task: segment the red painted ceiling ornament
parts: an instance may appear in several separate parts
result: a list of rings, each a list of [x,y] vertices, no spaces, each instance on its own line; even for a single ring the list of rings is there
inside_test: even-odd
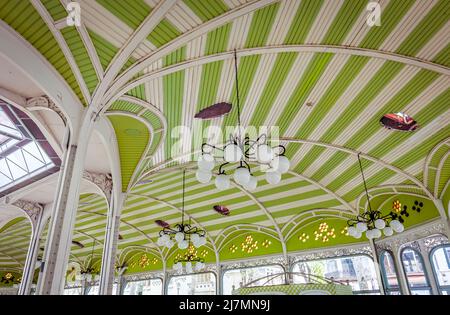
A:
[[[215,211],[222,215],[227,216],[230,214],[230,210],[224,206],[219,205],[215,205],[213,208]]]
[[[232,105],[230,103],[222,102],[213,105],[202,110],[193,117],[198,118],[199,118],[204,120],[216,118],[224,115],[228,113],[232,109]]]
[[[380,122],[385,128],[403,131],[412,131],[416,130],[419,126],[415,120],[410,116],[406,114],[401,112],[396,112],[398,113],[389,113],[384,115],[380,120]]]

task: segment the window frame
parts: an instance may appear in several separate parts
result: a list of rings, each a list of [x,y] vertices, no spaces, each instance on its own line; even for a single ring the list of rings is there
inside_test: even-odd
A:
[[[128,283],[138,282],[152,280],[160,280],[161,282],[161,290],[160,295],[163,295],[164,293],[164,279],[161,277],[148,277],[150,278],[145,278],[134,280],[130,280],[130,281],[125,279],[125,282],[123,286],[122,292],[120,292],[120,295],[124,295],[123,293],[125,290]]]
[[[262,267],[278,266],[282,268],[282,272],[286,273],[286,269],[285,268],[282,264],[277,263],[274,263],[270,264],[264,264],[252,266],[246,266],[239,268],[233,268],[222,270],[221,277],[221,281],[222,295],[224,295],[223,289],[224,287],[224,277],[227,272],[236,270],[251,269]]]
[[[408,290],[412,296],[413,291],[418,290],[428,290],[430,294],[428,295],[432,295],[433,293],[429,276],[425,267],[425,264],[424,259],[421,253],[416,249],[410,246],[404,246],[400,251],[399,253],[400,259],[402,266],[403,273],[405,277],[408,286]],[[410,283],[403,259],[403,254],[405,250],[411,250],[415,252],[418,256],[422,265],[423,269],[424,276],[427,283],[427,286],[414,287],[411,287]]]
[[[293,269],[297,263],[306,262],[321,261],[329,259],[339,259],[355,257],[363,256],[368,257],[373,263],[375,268],[375,262],[373,257],[368,254],[364,253],[359,253],[361,254],[356,254],[337,256],[333,256],[308,260],[303,260],[301,259],[294,262],[292,264],[290,268],[290,272],[293,272]],[[381,294],[381,288],[377,289],[379,290],[366,290],[352,291],[354,295],[367,294],[375,293],[376,294]]]
[[[436,246],[431,249],[428,255],[429,255],[429,259],[434,278],[438,289],[439,295],[443,295],[441,291],[450,291],[450,284],[445,286],[440,285],[439,280],[433,259],[433,256],[436,251],[442,248],[450,248],[450,243],[445,243]],[[447,264],[449,264],[450,262],[448,259],[447,255],[444,251],[444,254],[447,260]]]
[[[214,275],[215,281],[215,294],[213,295],[219,295],[219,288],[217,274],[213,271],[202,271],[204,272],[191,273],[176,275],[178,274],[173,274],[167,277],[167,279],[163,289],[163,295],[169,295],[168,292],[169,285],[172,278],[182,277],[198,275],[205,274],[210,274]]]
[[[400,282],[398,267],[395,262],[395,257],[393,252],[389,250],[385,249],[383,249],[379,254],[380,267],[382,279],[385,291],[386,294],[391,295],[390,293],[395,292],[399,292],[402,296],[402,292]],[[394,272],[397,280],[398,285],[398,289],[391,289],[389,283],[386,271],[384,264],[383,256],[386,252],[387,253],[391,256],[393,263]]]

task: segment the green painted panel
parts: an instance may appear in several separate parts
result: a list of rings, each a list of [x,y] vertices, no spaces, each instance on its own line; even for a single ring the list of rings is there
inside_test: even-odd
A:
[[[149,132],[147,128],[144,124],[133,118],[122,116],[109,116],[115,130],[115,131],[119,147],[119,149],[122,177],[122,190],[126,191],[130,180],[137,165],[145,149],[149,139]]]

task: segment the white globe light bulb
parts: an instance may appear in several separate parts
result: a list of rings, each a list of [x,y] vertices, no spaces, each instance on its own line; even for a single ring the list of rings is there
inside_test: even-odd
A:
[[[170,236],[167,234],[165,234],[161,236],[162,242],[163,245],[167,243],[170,239]]]
[[[247,184],[250,180],[250,173],[246,167],[240,167],[236,169],[234,173],[234,178],[235,182],[241,185],[243,185]]]
[[[196,177],[199,182],[204,184],[208,183],[211,179],[212,178],[212,174],[210,171],[206,171],[201,169],[198,169],[196,172]]]
[[[199,238],[199,247],[205,245],[207,242],[206,237],[203,236]]]
[[[175,239],[178,243],[184,240],[184,233],[181,232],[177,232],[175,235]]]
[[[174,263],[173,268],[174,270],[178,271],[182,268],[182,264],[179,262],[175,264]]]
[[[382,234],[380,229],[376,228],[372,230],[372,234],[373,238],[380,238]]]
[[[282,174],[287,173],[289,170],[290,166],[290,162],[288,158],[286,156],[282,155],[274,158],[271,162],[270,166]]]
[[[354,235],[352,236],[357,239],[361,238],[362,234],[362,232],[360,232],[360,231],[356,229],[356,231]]]
[[[276,171],[272,171],[270,172],[266,172],[266,179],[268,183],[274,185],[278,184],[281,180],[281,173],[280,173]]]
[[[178,248],[183,250],[187,248],[188,246],[188,242],[187,240],[183,240],[178,243]]]
[[[394,229],[395,232],[400,233],[404,231],[404,226],[403,224],[399,222],[399,223],[396,229]]]
[[[385,221],[382,219],[379,219],[375,220],[374,224],[377,229],[383,229],[386,225]]]
[[[185,266],[187,274],[188,273],[192,273],[193,269],[192,271],[192,264],[189,260],[189,262],[186,262]]]
[[[386,226],[383,230],[383,232],[386,236],[390,236],[393,235],[393,230],[390,226]]]
[[[250,176],[249,182],[244,185],[244,188],[249,191],[252,191],[256,189],[257,185],[257,180],[255,176]]]
[[[351,236],[355,236],[356,235],[358,231],[354,226],[352,226],[348,227],[348,231],[347,229],[349,235]]]
[[[367,224],[363,222],[359,222],[356,224],[356,228],[361,232],[363,232],[367,231]]]
[[[166,241],[162,236],[158,238],[157,243],[158,246],[164,246],[166,242]]]
[[[267,145],[263,144],[261,145],[259,145],[257,149],[257,156],[258,160],[262,163],[268,163],[273,159],[274,155],[272,148]]]
[[[205,171],[210,171],[214,169],[215,164],[213,158],[212,161],[209,157],[211,156],[209,154],[205,154],[200,156],[197,162],[198,168]],[[204,157],[207,156],[207,158]]]
[[[230,186],[230,181],[229,176],[224,174],[219,174],[221,175],[216,176],[215,181],[216,188],[220,190],[225,190],[229,188]]]
[[[193,243],[196,242],[198,242],[200,238],[200,237],[199,235],[194,233],[195,234],[191,234],[190,238]]]
[[[196,265],[195,269],[197,270],[195,271],[199,271],[203,269],[203,267],[204,267],[202,262],[197,262]]]
[[[367,229],[366,234],[367,239],[373,239],[373,237],[372,230],[368,230]]]
[[[241,160],[242,156],[242,151],[240,147],[235,144],[230,144],[226,146],[224,150],[224,158],[226,162],[237,162]]]
[[[174,241],[169,239],[166,243],[165,246],[169,249],[171,249],[174,245],[175,244]]]
[[[395,232],[399,232],[398,231],[396,231],[400,229],[400,225],[401,223],[397,220],[392,220],[390,223],[390,225]]]

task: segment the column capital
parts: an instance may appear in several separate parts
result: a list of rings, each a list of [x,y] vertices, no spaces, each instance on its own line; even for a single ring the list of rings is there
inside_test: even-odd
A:
[[[23,210],[27,215],[30,219],[34,227],[37,225],[38,219],[41,214],[42,214],[44,206],[39,203],[31,201],[20,199],[16,201],[11,204]]]
[[[34,97],[26,99],[26,103],[27,107],[35,107],[46,108],[53,111],[60,116],[60,117],[64,122],[64,124],[67,124],[67,120],[64,114],[60,109],[47,95],[43,95],[43,96]]]
[[[113,185],[113,182],[111,174],[101,173],[92,172],[88,171],[84,171],[83,174],[83,178],[91,182],[101,189],[105,195],[108,201],[111,201],[111,197]]]

